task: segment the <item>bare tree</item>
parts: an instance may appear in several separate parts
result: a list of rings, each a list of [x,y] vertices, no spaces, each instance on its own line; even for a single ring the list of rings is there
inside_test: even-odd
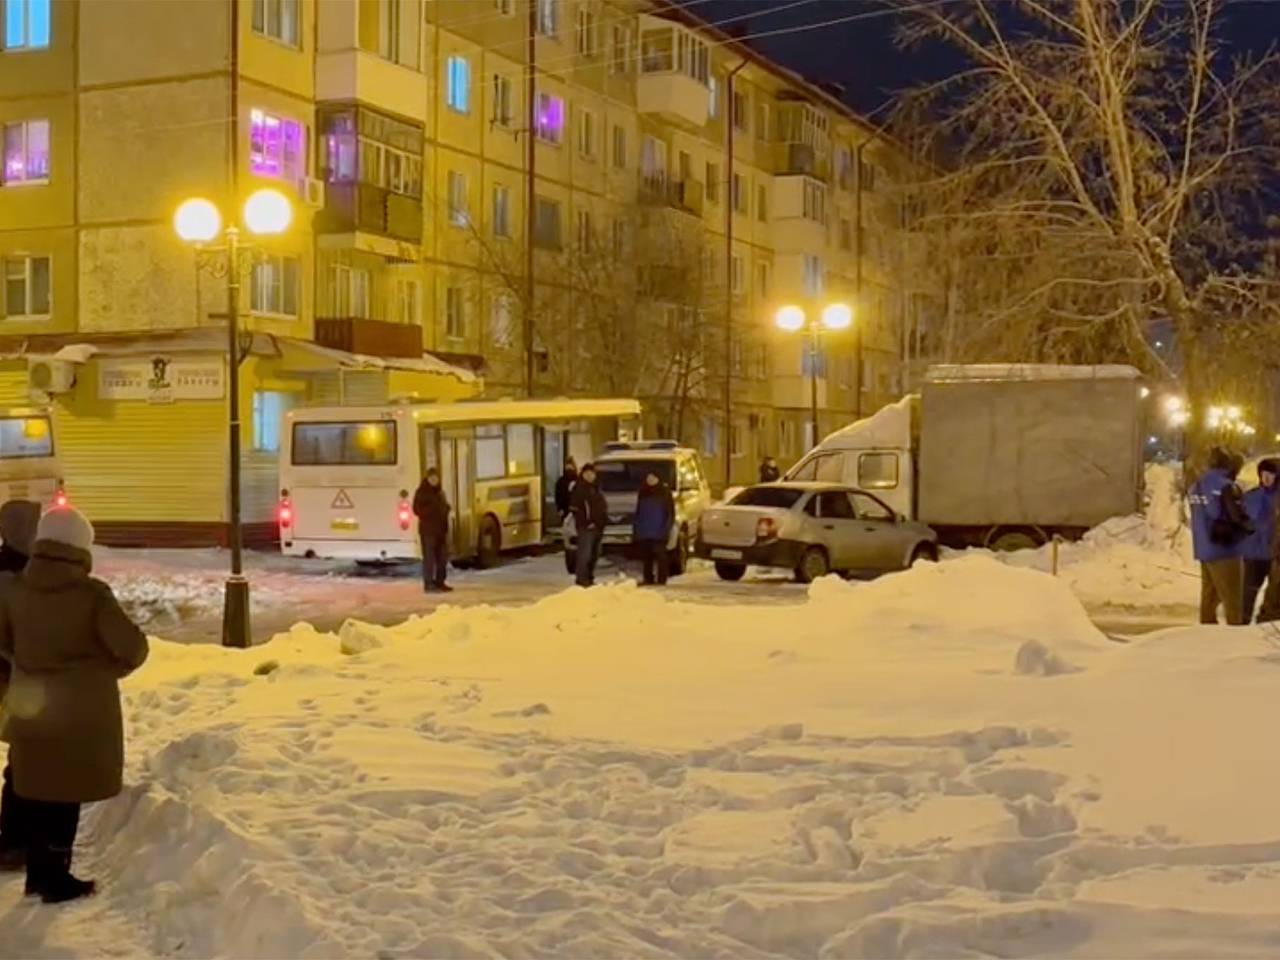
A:
[[[1231,58],[1216,38],[1222,10],[1216,0],[999,0],[973,0],[968,4],[916,5],[906,13],[900,40],[907,45],[948,44],[965,56],[967,68],[903,98],[901,128],[933,171],[912,186],[910,226],[926,235],[935,260],[947,269],[954,293],[940,347],[952,359],[1127,360],[1170,376],[1178,364],[1194,405],[1213,395],[1219,351],[1244,342],[1276,317],[1277,279],[1265,253],[1264,211],[1274,202],[1280,147],[1277,57]],[[1153,348],[1151,331],[1164,323],[1171,330],[1177,365]]]

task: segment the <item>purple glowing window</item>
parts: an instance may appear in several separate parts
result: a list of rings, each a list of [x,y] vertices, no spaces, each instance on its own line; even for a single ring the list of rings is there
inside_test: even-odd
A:
[[[563,99],[546,94],[539,94],[538,99],[537,124],[537,137],[546,142],[557,144],[562,142],[565,120],[565,109]]]
[[[306,174],[305,151],[305,133],[302,124],[272,115],[254,108],[250,115],[250,167],[252,172],[259,175],[299,181]]]
[[[40,182],[48,180],[50,170],[49,125],[48,120],[28,120],[4,125],[4,164],[3,183]]]

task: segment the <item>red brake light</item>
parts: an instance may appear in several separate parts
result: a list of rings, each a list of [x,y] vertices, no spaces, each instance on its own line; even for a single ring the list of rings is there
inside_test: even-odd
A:
[[[401,530],[409,530],[412,523],[412,510],[410,504],[405,500],[401,500],[398,510],[398,519]]]
[[[293,510],[291,503],[288,499],[282,499],[278,507],[277,515],[279,526],[285,530],[291,527],[294,519]]]
[[[54,497],[53,504],[54,508],[61,509],[68,507],[69,503],[69,499],[65,491],[59,490]]]
[[[777,533],[776,525],[773,519],[769,517],[764,517],[759,519],[757,523],[756,534],[757,539],[769,539],[775,537]]]

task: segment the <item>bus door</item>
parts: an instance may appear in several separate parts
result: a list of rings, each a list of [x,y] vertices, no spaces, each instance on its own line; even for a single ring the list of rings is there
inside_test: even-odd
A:
[[[564,469],[566,453],[565,445],[566,433],[561,427],[542,427],[542,520],[541,529],[544,534],[553,529],[558,529],[561,524],[561,519],[555,505],[555,489]]]
[[[455,557],[469,557],[475,552],[476,536],[474,525],[474,479],[472,473],[472,452],[473,438],[469,429],[466,433],[454,432],[443,434],[439,442],[441,482],[452,509],[453,522],[451,552]]]

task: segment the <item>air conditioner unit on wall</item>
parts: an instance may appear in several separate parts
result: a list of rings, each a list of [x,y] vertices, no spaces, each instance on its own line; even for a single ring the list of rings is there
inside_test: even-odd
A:
[[[70,361],[47,358],[33,358],[28,361],[28,388],[31,393],[45,396],[69,392],[74,387],[76,380],[76,365]]]
[[[307,177],[302,180],[301,189],[302,197],[305,204],[316,209],[323,208],[325,204],[325,181],[315,178]]]

